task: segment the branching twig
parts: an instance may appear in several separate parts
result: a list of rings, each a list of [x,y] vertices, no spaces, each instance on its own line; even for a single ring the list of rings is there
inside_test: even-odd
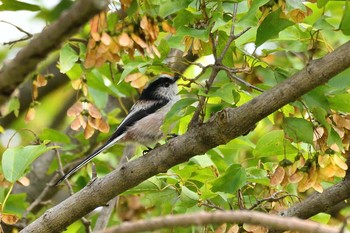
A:
[[[276,202],[287,197],[289,197],[293,196],[298,198],[300,198],[296,196],[291,194],[286,194],[281,196],[277,196],[281,193],[281,191],[273,193],[270,197],[269,197],[258,200],[257,201],[256,203],[249,208],[249,210],[253,210],[254,209],[264,202]]]
[[[0,20],[0,22],[6,23],[14,27],[21,32],[22,32],[27,35],[26,36],[20,39],[15,40],[13,41],[5,42],[2,44],[7,45],[14,45],[15,43],[27,40],[33,37],[33,35],[32,34],[17,26],[9,22],[2,20]]]
[[[216,64],[221,64],[222,61],[228,50],[231,45],[231,44],[235,38],[234,32],[235,30],[235,23],[234,25],[236,18],[238,4],[236,3],[234,3],[234,6],[232,20],[232,25],[230,31],[230,35],[228,41],[226,43],[224,48],[222,52],[218,58],[216,58]]]
[[[215,205],[214,203],[209,200],[204,201],[206,202],[202,202],[201,201],[200,206],[204,206],[218,210],[223,211],[225,210],[219,206]]]
[[[229,77],[233,80],[240,82],[246,86],[253,89],[258,91],[260,92],[264,92],[264,90],[251,84],[248,82],[247,82],[236,75],[232,73],[228,73]]]
[[[245,223],[263,226],[273,229],[286,230],[302,232],[333,233],[339,233],[339,228],[332,227],[314,222],[302,220],[297,218],[286,218],[279,216],[253,211],[218,211],[212,213],[204,212],[160,217],[149,220],[142,220],[134,222],[130,222],[124,223],[119,226],[108,229],[104,231],[96,232],[99,233],[127,233],[149,231],[153,231],[164,228],[183,227],[187,227],[193,225],[221,224],[224,223],[236,223],[240,224]],[[344,233],[349,233],[349,231],[344,231]]]
[[[210,40],[212,44],[212,50],[215,60],[215,65],[212,66],[213,69],[209,78],[206,83],[206,87],[205,94],[208,94],[211,87],[217,75],[220,70],[217,66],[223,66],[222,61],[227,52],[230,47],[232,42],[243,34],[251,28],[249,27],[247,28],[237,35],[235,35],[235,25],[234,23],[236,19],[237,7],[237,3],[234,3],[234,6],[232,20],[232,25],[230,31],[230,35],[228,40],[226,43],[224,48],[219,57],[218,58],[217,51],[217,45],[216,36],[212,33],[210,33]],[[204,114],[206,106],[206,103],[208,98],[205,96],[201,96],[196,110],[194,113],[192,118],[188,126],[189,129],[194,127],[203,122]],[[201,71],[204,72],[205,68]],[[201,115],[201,120],[200,118]]]

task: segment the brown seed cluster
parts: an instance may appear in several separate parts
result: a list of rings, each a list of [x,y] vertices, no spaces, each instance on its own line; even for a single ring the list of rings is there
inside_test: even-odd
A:
[[[101,67],[106,61],[113,63],[118,62],[123,53],[128,54],[132,59],[134,56],[136,50],[142,55],[147,55],[152,58],[161,56],[155,44],[159,34],[160,28],[158,20],[146,15],[137,17],[134,21],[130,22],[126,20],[121,21],[116,23],[113,33],[107,30],[107,21],[106,13],[101,13],[92,19],[90,24],[91,30],[91,36],[88,42],[87,48],[87,52],[84,64],[85,68]],[[175,33],[175,29],[166,21],[164,19],[161,23],[162,30],[166,32]]]
[[[109,126],[106,121],[103,120],[102,115],[96,106],[95,106],[91,103],[90,103],[86,100],[82,100],[84,101],[79,101],[74,104],[73,106],[68,109],[67,114],[68,116],[75,117],[75,118],[71,124],[72,129],[77,131],[81,128],[85,129],[84,130],[84,136],[86,139],[90,138],[93,134],[95,130],[101,131],[101,132],[105,133],[109,132]]]
[[[329,154],[325,153],[321,154],[316,153],[312,159],[305,160],[304,155],[298,155],[295,160],[294,163],[286,159],[281,161],[279,165],[271,176],[270,181],[271,185],[280,185],[284,186],[290,183],[294,183],[297,184],[299,192],[304,192],[312,188],[319,192],[323,192],[323,188],[321,184],[322,181],[333,181],[335,177],[345,177],[346,171],[348,168],[342,157],[334,153]]]

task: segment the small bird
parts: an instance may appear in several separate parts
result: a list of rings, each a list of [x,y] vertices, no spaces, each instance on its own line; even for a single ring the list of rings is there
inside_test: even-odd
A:
[[[55,185],[57,185],[69,177],[82,167],[92,160],[97,155],[119,142],[135,142],[147,146],[147,147],[157,142],[163,137],[163,133],[160,129],[166,115],[174,104],[179,98],[177,95],[177,86],[176,81],[180,78],[177,76],[172,76],[163,74],[158,77],[145,88],[141,94],[137,102],[133,105],[128,114],[110,138],[102,146],[95,150],[95,151],[58,180]]]

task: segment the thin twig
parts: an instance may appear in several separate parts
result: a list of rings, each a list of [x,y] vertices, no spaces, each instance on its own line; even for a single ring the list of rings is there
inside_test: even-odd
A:
[[[112,63],[110,62],[108,62],[110,74],[112,81],[115,82],[115,79],[113,71]]]
[[[203,120],[207,98],[206,96],[201,96],[196,110],[188,126],[188,128],[192,128],[203,122],[204,118]],[[219,71],[220,70],[214,67],[212,71],[211,75],[207,81],[206,82],[206,89],[204,93],[207,94],[208,94],[211,87]],[[202,118],[200,121],[200,116],[202,116]]]
[[[77,42],[85,44],[89,43],[88,42],[86,39],[78,38],[69,38],[68,41],[73,42]]]
[[[234,32],[235,28],[235,24],[234,23],[236,19],[237,8],[238,4],[236,3],[234,3],[234,6],[232,20],[232,25],[230,31],[230,35],[228,41],[227,41],[223,50],[219,58],[216,59],[217,64],[220,63],[220,65],[222,61],[230,46],[232,42],[235,38]]]
[[[201,201],[200,206],[204,206],[218,210],[223,211],[225,210],[219,206],[215,205],[212,201],[208,200],[204,201],[206,202],[202,202]]]
[[[206,83],[206,89],[204,93],[208,94],[211,87],[217,75],[220,70],[217,66],[223,66],[222,61],[228,50],[232,42],[243,34],[251,28],[247,28],[237,35],[234,34],[235,28],[234,23],[236,19],[237,7],[237,3],[234,3],[234,6],[232,20],[232,24],[228,41],[226,43],[224,48],[219,57],[218,58],[216,46],[217,48],[217,45],[216,36],[212,33],[209,34],[211,43],[212,43],[212,50],[214,57],[215,61],[215,65],[211,66],[213,69],[209,78]],[[206,103],[208,99],[206,96],[201,96],[198,103],[196,111],[195,111],[191,120],[188,126],[188,128],[192,128],[203,122],[205,113]],[[206,68],[211,67],[209,66],[204,67]],[[202,73],[204,71],[203,67]],[[201,121],[200,119],[201,116]]]
[[[24,41],[29,39],[33,37],[33,35],[32,34],[17,26],[9,22],[2,20],[0,20],[0,22],[6,23],[14,27],[21,32],[22,32],[27,35],[25,36],[27,37],[24,37],[20,39],[12,41],[2,43],[4,44],[2,45],[12,45],[18,42]]]
[[[339,233],[344,233],[345,231],[345,229],[348,224],[347,223],[350,217],[350,216],[348,216],[344,219],[341,229],[340,228]]]
[[[274,193],[269,197],[258,200],[257,201],[254,205],[249,208],[249,210],[253,210],[254,209],[260,205],[264,202],[276,202],[287,197],[293,197],[293,196],[297,198],[300,198],[296,196],[291,194],[286,194],[281,196],[277,196],[283,192],[281,191],[279,191]]]
[[[254,89],[261,92],[264,92],[264,90],[251,84],[248,82],[247,82],[236,75],[232,73],[228,72],[227,73],[231,79],[238,81],[250,88]]]

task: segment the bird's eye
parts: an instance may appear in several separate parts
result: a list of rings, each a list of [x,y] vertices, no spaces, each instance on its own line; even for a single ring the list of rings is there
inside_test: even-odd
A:
[[[164,84],[165,87],[169,87],[170,85],[171,84],[167,82],[165,83]]]

